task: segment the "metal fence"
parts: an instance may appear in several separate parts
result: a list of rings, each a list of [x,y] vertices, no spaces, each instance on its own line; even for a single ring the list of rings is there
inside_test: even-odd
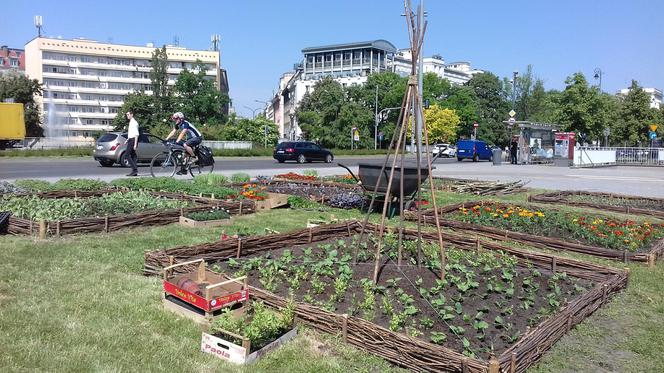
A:
[[[252,149],[252,141],[210,141],[204,140],[203,145],[207,146],[213,149]]]
[[[623,147],[582,147],[575,149],[574,162],[574,166],[579,167],[589,167],[607,165],[655,166],[664,166],[664,148]]]

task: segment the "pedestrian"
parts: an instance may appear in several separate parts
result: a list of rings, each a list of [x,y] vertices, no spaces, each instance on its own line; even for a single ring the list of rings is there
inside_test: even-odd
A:
[[[129,164],[132,169],[130,173],[126,175],[131,177],[138,176],[137,163],[137,154],[136,152],[138,144],[139,132],[139,126],[138,122],[134,118],[134,114],[133,110],[128,110],[126,115],[129,120],[126,151],[127,157]]]
[[[510,156],[511,164],[517,164],[517,160],[518,144],[517,138],[512,138],[512,140],[510,146]]]

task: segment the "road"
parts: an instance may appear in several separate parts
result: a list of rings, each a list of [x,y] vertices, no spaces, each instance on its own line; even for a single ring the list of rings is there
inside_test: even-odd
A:
[[[475,162],[468,161],[458,162],[454,159],[442,159],[435,161],[434,175],[466,179],[512,181],[520,180],[528,182],[527,187],[560,190],[578,190],[597,191],[664,198],[664,170],[660,167],[610,167],[575,169],[545,165],[517,165],[503,164],[497,167],[488,162]],[[62,178],[93,178],[108,181],[126,175],[130,170],[118,167],[104,168],[89,158],[0,158],[0,180],[12,181],[17,179],[36,178],[52,181]],[[248,158],[230,157],[218,158],[214,171],[228,176],[238,172],[246,172],[253,177],[261,175],[268,176],[290,172],[301,172],[308,169],[316,170],[321,177],[325,175],[346,174],[345,170],[337,166],[337,162],[348,166],[356,173],[358,163],[364,161],[379,162],[383,156],[339,156],[332,164],[316,163],[297,164],[293,163],[279,164],[269,157],[254,157]],[[149,167],[142,165],[139,169],[139,175],[149,178]]]

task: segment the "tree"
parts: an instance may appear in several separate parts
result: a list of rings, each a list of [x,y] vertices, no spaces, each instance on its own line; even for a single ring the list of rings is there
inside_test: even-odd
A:
[[[324,146],[341,145],[345,143],[350,143],[348,137],[350,132],[351,128],[343,129],[339,128],[339,116],[346,101],[346,95],[342,86],[330,77],[326,77],[316,83],[313,88],[313,91],[305,94],[296,112],[298,122],[307,139],[319,139]]]
[[[155,106],[156,113],[163,113],[168,110],[170,111],[169,103],[170,91],[168,84],[168,75],[167,70],[169,65],[167,56],[166,47],[163,45],[161,49],[158,48],[154,50],[151,60],[151,70],[149,75],[151,80],[152,92],[155,99],[156,107]]]
[[[558,102],[559,106],[559,113],[558,122],[563,125],[565,130],[586,134],[588,141],[604,139],[604,127],[609,124],[604,122],[604,118],[602,112],[604,109],[604,103],[600,97],[599,90],[595,87],[589,87],[588,83],[585,77],[582,73],[576,73],[566,79],[566,88],[562,93]]]
[[[14,72],[10,72],[0,76],[0,103],[10,98],[16,103],[22,103],[24,106],[24,116],[26,128],[26,135],[29,137],[39,137],[43,136],[43,128],[41,127],[40,110],[35,100],[35,96],[42,96],[42,86],[37,79],[30,79],[24,75]]]
[[[229,101],[228,96],[220,91],[215,85],[215,81],[211,79],[206,78],[206,67],[199,60],[194,67],[195,72],[185,69],[180,73],[174,87],[174,108],[184,113],[186,117],[202,125],[215,124],[222,124],[225,120],[222,109]]]
[[[509,141],[509,135],[503,122],[508,116],[509,106],[508,102],[504,100],[503,93],[503,85],[497,76],[489,72],[486,72],[481,74],[477,74],[472,77],[467,84],[474,92],[477,98],[479,122],[478,137],[493,144],[503,147],[507,145]]]
[[[451,88],[451,94],[439,105],[442,107],[454,110],[460,120],[460,123],[457,130],[457,135],[466,138],[470,137],[473,129],[473,123],[479,120],[478,111],[479,113],[477,98],[472,88],[465,86],[457,86]]]
[[[657,113],[655,109],[650,108],[650,96],[638,85],[637,81],[633,80],[628,93],[624,96],[620,110],[620,123],[614,128],[615,136],[611,136],[616,140],[626,142],[630,145],[635,145],[650,144],[648,137],[649,125],[654,123],[657,118]]]
[[[433,144],[439,142],[443,142],[448,143],[456,140],[457,131],[460,120],[454,110],[443,108],[436,104],[434,104],[424,111],[425,122],[428,129],[429,143]]]
[[[451,92],[451,85],[447,79],[441,78],[436,74],[432,72],[426,72],[423,77],[423,90],[422,94],[423,100],[429,99],[431,104],[438,103],[442,102]]]
[[[270,146],[276,145],[278,140],[278,129],[273,121],[270,121],[261,116],[254,119],[250,119],[244,118],[238,119],[235,117],[230,118],[229,122],[224,126],[221,132],[221,138],[228,141],[250,141],[262,147],[266,140],[266,129],[267,131],[267,145]]]
[[[516,117],[517,120],[529,120],[532,114],[533,104],[533,96],[534,92],[533,81],[532,65],[528,65],[524,74],[517,79],[517,96],[515,105]]]

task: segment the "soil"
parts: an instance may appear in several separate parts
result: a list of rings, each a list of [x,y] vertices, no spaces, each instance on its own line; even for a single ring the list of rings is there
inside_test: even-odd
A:
[[[287,299],[292,292],[298,302],[306,302],[339,314],[346,313],[366,319],[389,329],[394,315],[404,311],[409,303],[400,298],[411,298],[416,311],[415,315],[404,317],[405,323],[390,329],[402,333],[406,333],[429,342],[435,333],[443,333],[447,338],[441,344],[456,351],[463,351],[468,355],[488,359],[491,352],[498,355],[518,340],[528,328],[536,325],[568,301],[592,286],[591,282],[563,276],[559,273],[555,282],[561,291],[554,299],[558,307],[550,304],[548,296],[554,293],[550,285],[553,275],[550,271],[539,270],[540,276],[534,275],[533,268],[517,266],[514,258],[504,255],[498,259],[495,253],[485,252],[481,254],[448,248],[448,270],[445,278],[447,283],[438,294],[428,299],[420,294],[420,290],[436,288],[441,273],[434,261],[428,261],[420,267],[413,265],[416,255],[404,254],[403,263],[409,264],[398,267],[396,263],[396,249],[391,247],[382,254],[378,286],[367,293],[366,284],[373,276],[374,265],[373,254],[375,248],[371,239],[367,241],[367,250],[358,249],[368,257],[353,264],[349,257],[357,246],[356,237],[334,240],[271,251],[253,259],[255,265],[246,271],[251,285],[263,289],[267,288],[261,281],[262,271],[271,260],[281,262],[272,292]],[[312,278],[317,263],[326,259],[332,249],[337,251],[333,275],[320,275],[325,288],[316,291]],[[352,278],[341,300],[335,300],[335,280],[339,278],[344,256],[352,271]],[[505,268],[514,268],[514,294],[509,296],[503,292],[488,291],[489,283],[505,286],[511,282],[500,278]],[[454,276],[464,278],[465,274],[461,269],[472,269],[477,286],[463,293],[449,280]],[[454,317],[445,321],[431,303],[440,293],[446,298],[445,305],[454,309],[445,311]],[[217,263],[219,270],[236,274],[242,266],[252,261],[251,257],[237,259],[237,266],[226,262]],[[532,287],[524,286],[524,282],[529,280],[537,284],[539,290],[534,293],[534,302],[527,310],[522,306]],[[472,266],[476,258],[481,256],[505,266],[494,266],[489,269]],[[298,267],[309,275],[296,289],[291,288],[288,280],[295,278]],[[373,312],[360,306],[372,293],[375,298]],[[484,320],[488,325],[483,335],[475,329],[474,322]],[[280,259],[288,249],[294,258],[288,264]],[[466,331],[455,333],[449,327],[461,327]],[[391,305],[395,313],[386,311],[385,305]],[[312,252],[308,257],[304,251],[310,247]],[[505,320],[502,324],[496,322],[496,318]],[[470,344],[464,349],[464,342]]]
[[[361,196],[362,192],[362,188],[358,186],[354,188],[344,188],[336,186],[316,185],[310,185],[299,183],[291,183],[284,181],[279,181],[267,185],[267,189],[269,192],[280,193],[299,196],[301,197],[313,199],[320,201],[323,195],[327,201],[332,197],[339,194],[346,194],[354,192]]]
[[[572,202],[579,202],[592,203],[602,205],[647,209],[651,210],[664,211],[664,200],[637,199],[616,197],[608,198],[603,196],[583,195],[568,196],[567,199]]]

